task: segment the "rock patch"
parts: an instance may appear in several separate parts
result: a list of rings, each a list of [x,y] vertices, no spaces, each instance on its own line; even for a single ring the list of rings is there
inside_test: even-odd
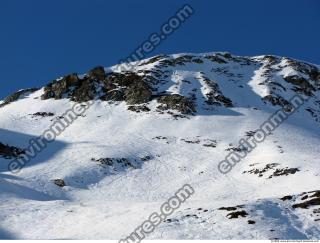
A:
[[[25,154],[25,151],[22,149],[16,147],[3,144],[0,141],[0,156],[4,157],[5,159],[9,159],[16,158],[23,154]]]
[[[160,110],[176,110],[182,113],[183,114],[193,114],[196,110],[195,111],[195,106],[193,102],[187,98],[178,94],[171,94],[173,95],[162,96],[158,98],[158,103],[160,103],[160,104],[157,108]]]
[[[64,180],[62,179],[56,179],[52,181],[54,182],[53,183],[59,187],[63,187],[67,185],[66,184]]]
[[[16,92],[10,95],[5,98],[3,103],[1,105],[0,103],[0,108],[13,102],[18,100],[23,96],[34,92],[40,89],[36,88],[27,88],[29,89],[24,89]]]

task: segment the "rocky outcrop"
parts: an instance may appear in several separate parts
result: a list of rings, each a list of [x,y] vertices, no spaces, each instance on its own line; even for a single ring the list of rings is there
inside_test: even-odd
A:
[[[56,99],[60,99],[64,97],[76,102],[84,102],[95,99],[96,96],[102,100],[111,101],[125,101],[130,105],[145,103],[151,100],[152,94],[151,89],[142,77],[132,72],[118,73],[110,73],[106,74],[103,67],[96,67],[88,72],[83,78],[79,78],[77,74],[68,75],[59,80],[55,80],[45,87],[44,92],[41,98],[46,99],[52,98]]]
[[[7,145],[0,143],[0,156],[1,156],[7,159],[15,158],[20,156],[20,155],[25,153],[24,150],[21,149],[16,147]]]
[[[294,75],[290,76],[287,76],[283,79],[289,83],[290,83],[299,87],[296,91],[300,91],[307,95],[312,95],[312,92],[316,90],[306,79],[300,76]]]
[[[134,83],[133,84],[128,86],[125,91],[125,101],[129,104],[138,104],[145,103],[151,100],[152,94],[151,90],[150,89],[147,84],[141,81],[142,82],[138,82]]]
[[[293,108],[290,102],[286,100],[282,97],[281,96],[273,95],[270,94],[262,98],[262,99],[264,102],[268,102],[275,106],[281,106],[284,110],[285,111],[289,112],[292,111]]]
[[[76,102],[86,102],[94,99],[96,94],[95,81],[87,77],[85,77],[85,78],[81,80],[74,90],[72,91],[71,96],[71,100],[75,101]]]
[[[57,99],[61,99],[64,97],[69,98],[74,101],[79,102],[85,102],[94,99],[95,93],[96,95],[96,90],[95,85],[105,78],[105,73],[104,68],[100,67],[96,67],[89,71],[88,74],[81,78],[75,73],[66,76],[58,80],[53,81],[44,88],[44,93],[41,97],[43,100],[52,98]]]
[[[192,101],[185,97],[177,94],[171,94],[173,95],[161,96],[159,99],[158,97],[158,101],[161,105],[157,107],[158,109],[163,110],[167,110],[171,109],[172,110],[176,110],[182,113],[183,114],[191,114],[196,111],[194,104]]]
[[[104,68],[105,67],[99,66],[94,68],[88,72],[88,77],[92,79],[99,80],[104,80],[106,76],[106,74]]]
[[[217,83],[213,80],[211,80],[206,77],[202,76],[202,78],[203,80],[210,89],[211,91],[206,94],[207,99],[206,102],[209,105],[222,105],[226,107],[233,107],[233,104],[231,100],[223,95]]]
[[[69,92],[70,91],[70,87],[79,85],[80,81],[80,80],[76,73],[74,73],[61,78],[63,79],[55,80],[53,81],[46,86],[44,88],[44,94],[40,98],[44,100],[52,98],[57,99],[61,99],[63,95]]]
[[[124,89],[122,88],[119,88],[115,89],[108,91],[105,92],[105,96],[104,94],[101,98],[101,100],[108,101],[124,101],[125,97],[124,99]]]

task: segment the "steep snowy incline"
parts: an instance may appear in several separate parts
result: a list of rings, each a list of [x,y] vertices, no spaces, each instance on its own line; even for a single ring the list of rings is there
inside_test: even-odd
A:
[[[320,111],[320,71],[318,66],[287,58],[272,56],[246,57],[234,56],[228,53],[206,53],[197,54],[159,55],[127,68],[116,66],[107,68],[97,67],[83,75],[72,74],[60,78],[39,89],[22,90],[6,98],[0,105],[0,237],[2,230],[17,239],[119,239],[127,236],[154,212],[182,186],[188,182],[196,192],[172,215],[163,221],[148,238],[159,239],[320,239],[320,172],[319,157],[320,135],[319,131]],[[295,94],[305,98],[305,103],[241,161],[227,174],[220,173],[217,166],[230,152],[238,150],[239,139],[254,136],[256,130],[278,109],[292,109],[289,102]],[[66,119],[64,113],[76,103],[84,104],[89,101],[94,101],[92,105],[18,173],[13,175],[8,169],[9,162],[22,155],[30,140],[42,135],[56,121]]]

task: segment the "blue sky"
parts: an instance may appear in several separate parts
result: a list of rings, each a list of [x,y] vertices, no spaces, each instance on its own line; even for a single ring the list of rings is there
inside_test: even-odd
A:
[[[249,55],[272,54],[297,58],[320,64],[320,13],[320,1],[314,0],[259,0],[219,0],[187,0],[183,1],[177,0],[134,0],[109,1],[105,0],[57,0],[53,1],[33,0],[24,1],[20,0],[0,0],[0,99],[18,89],[32,87],[40,87],[53,79],[72,72],[83,73],[96,65],[110,66],[125,58],[153,33],[159,31],[160,26],[185,3],[191,4],[196,13],[189,19],[173,34],[161,43],[149,56],[162,53],[226,51],[239,55]]]

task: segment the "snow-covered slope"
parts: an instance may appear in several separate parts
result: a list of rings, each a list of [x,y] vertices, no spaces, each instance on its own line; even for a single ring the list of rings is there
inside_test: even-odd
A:
[[[21,90],[0,103],[0,238],[41,239],[119,239],[127,236],[156,210],[182,186],[188,182],[196,191],[175,213],[161,223],[147,238],[155,239],[320,239],[320,172],[319,157],[320,135],[319,131],[320,113],[320,71],[319,66],[287,58],[272,56],[244,57],[234,56],[228,53],[162,55],[136,63],[105,68],[98,67],[83,75],[72,74],[58,79],[40,89]],[[289,99],[297,94],[308,99],[303,105],[227,174],[219,173],[218,164],[231,151],[237,149],[238,141],[249,136],[275,112],[281,108],[290,109]],[[77,102],[84,102],[94,100],[94,104],[18,173],[14,174],[8,170],[8,165],[23,149],[29,147],[29,140],[42,135],[56,119],[63,119],[62,115]],[[60,187],[54,183],[56,179],[62,179],[66,186]]]

